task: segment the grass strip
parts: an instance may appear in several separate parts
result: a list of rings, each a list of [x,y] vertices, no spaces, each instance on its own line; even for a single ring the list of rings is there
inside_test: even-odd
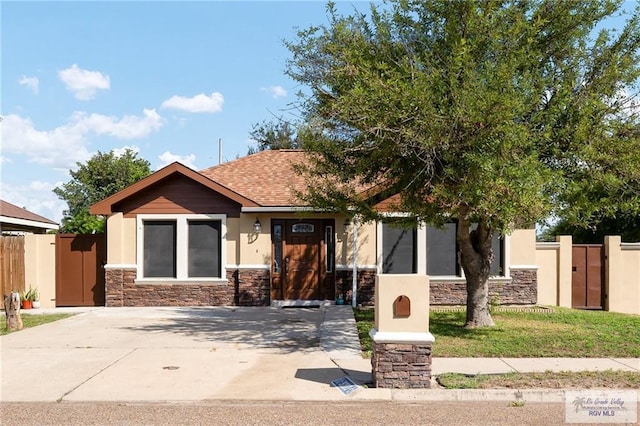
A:
[[[600,311],[575,310],[554,307],[553,312],[526,312],[508,311],[492,312],[496,327],[476,329],[464,329],[465,311],[431,311],[429,329],[436,339],[433,345],[433,357],[511,357],[516,358],[541,357],[599,358],[603,357],[640,358],[640,316]],[[370,355],[372,348],[372,343],[368,333],[374,324],[374,311],[370,309],[355,309],[354,313],[362,347],[364,353]]]
[[[28,328],[56,321],[72,316],[74,314],[66,313],[59,313],[55,314],[39,314],[35,315],[27,314],[21,316],[23,322],[24,328]],[[6,315],[2,315],[0,319],[0,335],[5,335],[11,333],[10,331],[6,329]]]
[[[468,375],[456,373],[447,373],[437,376],[436,380],[439,385],[447,389],[574,389],[612,388],[619,389],[640,389],[640,373],[635,372],[606,370],[604,371],[567,372],[512,373],[492,375],[488,374]]]

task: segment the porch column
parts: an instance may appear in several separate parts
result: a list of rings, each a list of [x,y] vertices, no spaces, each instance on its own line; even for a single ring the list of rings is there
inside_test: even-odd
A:
[[[375,326],[370,333],[373,340],[372,375],[375,386],[381,388],[431,388],[431,367],[432,359],[431,350],[434,337],[429,331],[429,279],[427,275],[416,274],[404,275],[378,274],[376,278],[375,291]]]

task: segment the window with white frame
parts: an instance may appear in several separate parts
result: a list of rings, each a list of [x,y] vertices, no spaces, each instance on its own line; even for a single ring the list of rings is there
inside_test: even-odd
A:
[[[456,242],[456,223],[447,223],[441,228],[437,228],[429,226],[426,228],[427,254],[427,274],[434,276],[460,276],[460,269],[458,259],[458,250]]]
[[[442,277],[462,277],[463,273],[459,260],[459,251],[456,239],[457,227],[457,222],[446,223],[443,227],[423,226],[415,230],[400,228],[390,223],[382,222],[379,229],[381,237],[379,241],[380,265],[380,269],[383,274],[397,274],[426,273],[431,276]],[[492,276],[505,276],[505,240],[495,233],[492,239],[493,259],[490,272]]]
[[[402,228],[388,223],[382,223],[382,273],[387,274],[407,274],[416,273],[416,231],[413,229]]]
[[[427,274],[431,276],[461,276],[462,274],[458,256],[458,248],[456,239],[457,227],[457,222],[446,223],[442,228],[428,226],[426,232],[427,270]],[[491,266],[490,274],[494,276],[504,276],[504,240],[495,232],[492,238],[492,246],[494,257]]]
[[[199,279],[223,279],[225,275],[224,267],[225,255],[223,249],[226,230],[226,216],[222,215],[138,215],[138,279],[173,279],[180,280]]]

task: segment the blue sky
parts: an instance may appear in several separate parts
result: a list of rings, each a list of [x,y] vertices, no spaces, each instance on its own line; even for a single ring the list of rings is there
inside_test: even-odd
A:
[[[296,29],[326,22],[325,1],[255,2],[3,2],[1,6],[2,50],[2,153],[2,199],[58,221],[67,205],[51,192],[54,187],[69,180],[68,170],[97,152],[132,147],[156,169],[177,160],[200,170],[219,163],[218,139],[222,140],[223,162],[246,154],[250,144],[249,133],[253,124],[287,114],[299,87],[284,74],[289,53],[282,40],[295,40]],[[339,10],[352,11],[354,6],[367,7],[365,2],[340,3]]]
[[[68,170],[98,151],[120,150],[129,146],[150,162],[154,170],[177,160],[196,169],[202,169],[218,163],[218,139],[222,140],[223,162],[245,155],[251,143],[249,133],[254,123],[287,115],[299,87],[284,74],[289,53],[282,40],[295,40],[296,29],[326,23],[325,1],[288,1],[112,2],[56,2],[2,1],[0,5],[1,21],[1,83],[2,149],[0,156],[1,198],[59,222],[67,205],[51,192],[53,188],[69,180]],[[338,2],[338,11],[349,13],[355,8],[366,10],[368,2]]]

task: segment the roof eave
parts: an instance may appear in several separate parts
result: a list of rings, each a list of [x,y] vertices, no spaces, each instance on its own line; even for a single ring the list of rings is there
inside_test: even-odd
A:
[[[0,223],[5,223],[15,225],[44,229],[49,229],[54,230],[59,229],[59,225],[54,223],[49,223],[31,220],[17,218],[5,216],[0,215]]]
[[[242,213],[260,213],[297,212],[325,212],[327,211],[307,206],[243,206],[241,210]]]

